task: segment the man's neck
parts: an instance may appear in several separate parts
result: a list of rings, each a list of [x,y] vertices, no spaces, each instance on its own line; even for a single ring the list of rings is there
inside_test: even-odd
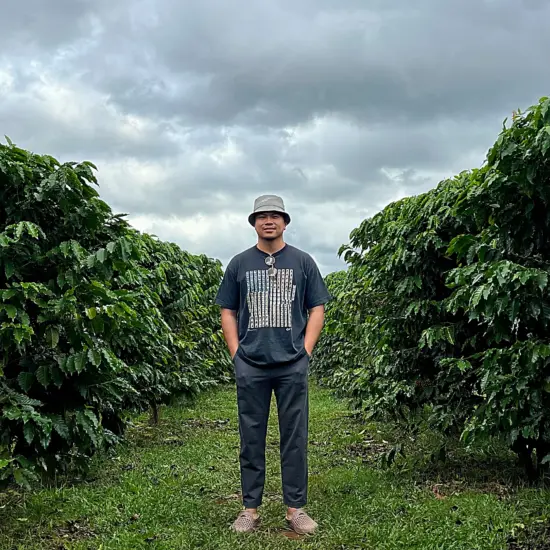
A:
[[[262,251],[268,254],[273,254],[285,247],[285,243],[282,237],[274,240],[267,240],[259,239],[257,244],[257,248]]]

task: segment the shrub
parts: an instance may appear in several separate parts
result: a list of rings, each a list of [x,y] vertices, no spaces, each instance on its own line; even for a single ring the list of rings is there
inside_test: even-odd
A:
[[[550,101],[546,97],[524,113],[516,113],[510,127],[504,127],[481,168],[462,173],[426,193],[394,202],[355,229],[341,251],[350,266],[346,285],[332,311],[341,308],[346,322],[324,336],[325,345],[353,347],[357,351],[342,366],[347,392],[355,397],[355,402],[371,416],[389,415],[413,421],[417,413],[428,410],[430,424],[445,433],[459,433],[467,443],[495,436],[504,437],[523,460],[530,475],[550,461],[550,301],[548,281],[550,262]],[[327,359],[333,353],[326,349],[320,370],[327,371]]]
[[[122,216],[114,215],[93,186],[97,183],[91,162],[60,164],[53,156],[40,156],[20,149],[8,141],[8,145],[0,145],[0,340],[3,352],[0,367],[0,479],[14,479],[25,484],[40,471],[49,476],[72,465],[84,469],[93,453],[117,443],[125,428],[125,412],[143,410],[164,401],[179,392],[196,392],[227,377],[230,365],[212,297],[222,276],[220,263],[203,256],[193,256],[168,243],[133,230]]]

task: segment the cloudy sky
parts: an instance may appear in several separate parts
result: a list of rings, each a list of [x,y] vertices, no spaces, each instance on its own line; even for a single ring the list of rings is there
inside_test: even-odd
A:
[[[344,266],[336,252],[359,222],[394,199],[428,190],[445,177],[482,164],[506,117],[549,94],[550,0],[195,0],[3,0],[0,21],[0,135],[7,135],[21,147],[64,160],[91,160],[99,167],[100,193],[116,212],[127,212],[133,225],[194,252],[204,252],[227,263],[231,256],[254,243],[257,236],[245,220],[257,195],[272,192],[282,195],[293,218],[285,240],[312,253],[324,274]]]

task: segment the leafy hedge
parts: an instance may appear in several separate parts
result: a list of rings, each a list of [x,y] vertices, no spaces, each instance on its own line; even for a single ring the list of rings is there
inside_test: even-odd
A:
[[[350,235],[350,242],[339,250],[349,264],[348,273],[332,277],[328,285],[337,286],[337,300],[328,314],[327,330],[316,351],[314,369],[332,385],[336,385],[371,416],[389,415],[414,423],[417,414],[428,409],[430,424],[445,433],[460,433],[464,441],[471,442],[495,436],[504,437],[521,458],[531,476],[550,461],[550,115],[550,99],[544,98],[524,113],[515,113],[510,127],[505,125],[482,167],[442,182],[429,192],[392,203],[375,216],[362,222]]]
[[[49,475],[73,465],[84,469],[91,455],[116,443],[124,431],[126,412],[154,407],[176,393],[199,391],[229,377],[231,363],[225,348],[213,297],[223,274],[220,263],[204,256],[193,256],[178,247],[132,229],[122,216],[114,215],[95,190],[94,166],[89,162],[61,164],[50,156],[39,156],[18,148],[8,140],[8,145],[0,145],[0,342],[3,350],[0,366],[0,480],[13,478],[24,485],[39,472]]]

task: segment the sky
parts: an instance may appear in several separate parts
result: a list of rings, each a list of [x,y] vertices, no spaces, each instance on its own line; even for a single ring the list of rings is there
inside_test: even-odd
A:
[[[440,180],[482,165],[506,118],[549,94],[550,0],[202,0],[194,2],[178,0],[3,0],[0,21],[0,136],[8,135],[18,146],[65,161],[91,160],[98,168],[101,197],[117,212],[125,212],[131,224],[194,253],[204,253],[226,264],[232,256],[256,243],[256,234],[246,220],[256,196],[269,193],[281,195],[292,218],[284,240],[311,254],[324,275],[346,267],[336,252],[356,226],[394,200],[434,188]]]

